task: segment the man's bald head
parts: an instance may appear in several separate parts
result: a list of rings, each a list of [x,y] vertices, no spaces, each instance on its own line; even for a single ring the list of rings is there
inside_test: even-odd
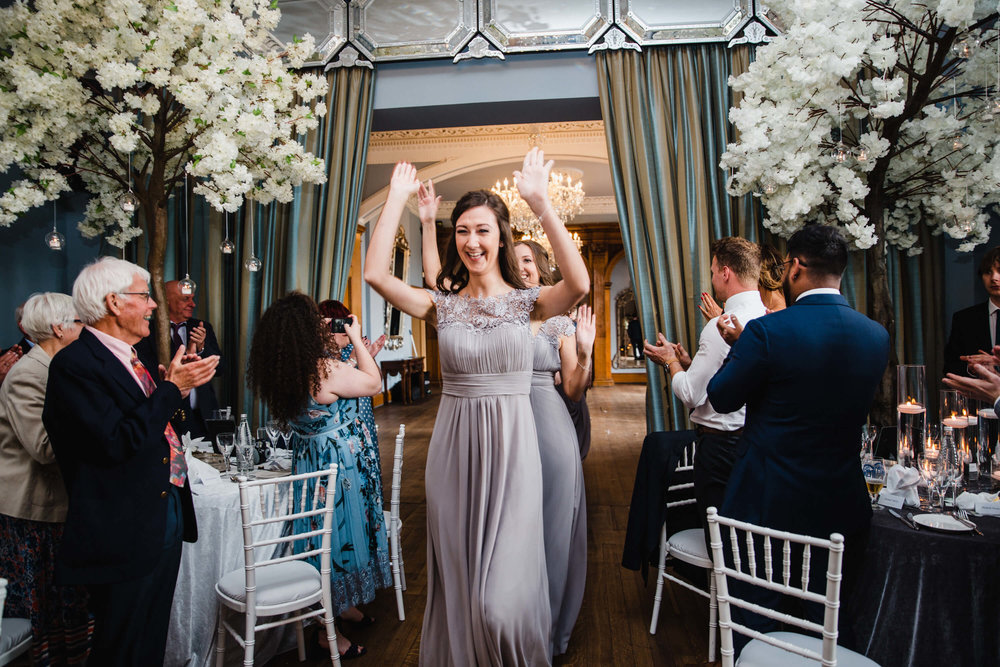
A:
[[[179,281],[173,280],[165,283],[165,288],[169,319],[173,322],[181,322],[185,321],[193,316],[196,303],[193,295],[185,295],[180,292]]]

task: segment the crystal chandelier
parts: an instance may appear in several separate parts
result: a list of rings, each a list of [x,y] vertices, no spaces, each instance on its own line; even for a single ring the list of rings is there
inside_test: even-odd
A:
[[[541,224],[528,205],[521,197],[516,187],[505,178],[502,185],[498,180],[491,190],[503,199],[509,210],[511,224],[514,230],[521,233],[524,240],[536,240],[551,253],[551,247],[548,242]],[[553,210],[564,224],[583,211],[584,190],[581,178],[575,181],[569,173],[552,171],[549,178],[548,194]],[[574,240],[579,250],[581,243],[577,234]]]

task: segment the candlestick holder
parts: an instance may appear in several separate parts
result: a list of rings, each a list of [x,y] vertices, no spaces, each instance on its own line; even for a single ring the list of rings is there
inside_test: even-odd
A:
[[[909,466],[913,465],[916,457],[922,450],[923,444],[927,436],[926,402],[926,367],[922,365],[898,365],[897,370],[897,462]]]

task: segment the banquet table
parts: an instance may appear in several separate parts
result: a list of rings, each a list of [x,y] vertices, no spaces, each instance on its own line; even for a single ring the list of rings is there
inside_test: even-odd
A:
[[[227,478],[216,479],[208,484],[192,483],[194,507],[198,525],[198,542],[184,543],[171,614],[164,666],[213,665],[219,605],[215,591],[215,584],[225,573],[244,567],[242,531],[238,485]],[[294,623],[257,634],[255,657],[258,664],[263,664],[276,653],[294,647]],[[243,651],[230,636],[226,644],[226,664],[242,664]],[[261,517],[259,488],[252,489],[250,506],[254,520]],[[268,486],[264,488],[264,506],[270,513],[275,505],[275,487]],[[270,524],[263,529],[268,537],[279,537],[281,524]],[[243,625],[236,613],[228,609],[230,623],[241,630]]]
[[[882,665],[937,666],[1000,665],[1000,517],[972,517],[984,536],[970,532],[948,533],[925,528],[915,531],[881,509],[874,513],[864,566],[857,590],[857,605],[847,614],[853,636],[852,647]]]

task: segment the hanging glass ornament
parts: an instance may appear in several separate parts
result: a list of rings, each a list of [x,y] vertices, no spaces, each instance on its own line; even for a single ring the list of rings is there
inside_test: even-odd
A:
[[[178,282],[178,287],[181,294],[186,296],[195,294],[197,286],[195,282],[191,280],[189,274],[186,273],[184,278]]]
[[[244,265],[247,271],[252,272],[258,272],[262,269],[262,264],[261,260],[254,255],[250,255],[245,262]]]
[[[124,212],[132,214],[139,206],[139,201],[136,195],[129,189],[120,196],[118,200],[119,205]]]
[[[224,254],[230,255],[234,253],[236,248],[234,243],[227,237],[219,244],[220,251]]]
[[[63,250],[65,246],[65,237],[56,229],[56,219],[57,213],[56,202],[53,202],[53,225],[52,229],[45,237],[45,243],[50,250],[57,251]]]

